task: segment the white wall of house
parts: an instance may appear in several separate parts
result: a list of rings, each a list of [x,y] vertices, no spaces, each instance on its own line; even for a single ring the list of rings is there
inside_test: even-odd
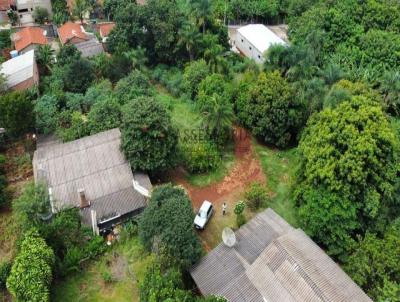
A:
[[[237,31],[235,37],[235,39],[234,43],[237,49],[244,55],[249,58],[253,58],[256,62],[260,64],[264,62],[265,60],[263,56],[264,54],[259,50],[244,37],[241,33]]]
[[[42,7],[47,9],[50,19],[52,16],[52,11],[51,0],[17,0],[16,4],[19,18],[20,19],[20,23],[24,25],[29,24],[33,24],[34,22],[33,13],[36,7]]]

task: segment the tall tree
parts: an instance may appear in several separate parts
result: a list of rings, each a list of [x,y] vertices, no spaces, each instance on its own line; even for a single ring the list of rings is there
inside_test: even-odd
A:
[[[197,27],[191,23],[187,23],[182,26],[178,33],[179,38],[178,43],[180,45],[184,45],[191,61],[195,60],[194,59],[194,50],[196,46],[199,43],[200,39],[200,34]]]
[[[128,102],[123,108],[122,135],[122,140],[121,147],[132,168],[132,169],[150,172],[155,172],[165,170],[173,165],[177,144],[177,130],[172,126],[171,119],[166,109],[153,98],[149,97],[139,97]]]
[[[83,24],[83,20],[85,15],[86,14],[90,11],[91,7],[91,4],[89,0],[74,0],[73,9],[73,15],[79,18],[79,19],[82,25]]]
[[[197,261],[201,255],[201,244],[193,228],[193,223],[194,215],[190,199],[182,188],[173,186],[170,184],[166,184],[158,187],[154,189],[148,206],[144,211],[139,223],[139,238],[147,249],[161,254],[165,253],[174,262],[184,268],[186,268]]]
[[[326,109],[312,117],[303,134],[299,147],[301,158],[301,164],[296,196],[296,200],[302,219],[304,229],[319,243],[327,247],[330,253],[339,257],[344,260],[347,253],[347,238],[354,237],[355,231],[363,233],[365,230],[382,231],[390,220],[392,215],[396,215],[397,200],[394,195],[397,187],[396,178],[399,172],[398,151],[399,142],[384,113],[379,103],[370,100],[362,96],[354,96],[351,100],[343,102],[333,109]]]

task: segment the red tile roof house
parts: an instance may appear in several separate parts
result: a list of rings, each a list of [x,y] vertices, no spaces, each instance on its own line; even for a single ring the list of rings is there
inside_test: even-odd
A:
[[[23,54],[33,49],[37,49],[38,45],[44,45],[48,44],[48,40],[46,36],[46,31],[39,27],[26,27],[13,35],[12,39],[14,43],[15,48],[19,54]]]
[[[106,23],[100,23],[97,25],[97,29],[102,39],[103,44],[104,43],[106,42],[109,35],[112,30],[115,26],[115,23],[113,22],[108,22]]]
[[[58,33],[61,43],[64,45],[68,43],[74,44],[78,44],[85,41],[89,40],[89,38],[80,24],[71,22],[68,22],[58,28]]]

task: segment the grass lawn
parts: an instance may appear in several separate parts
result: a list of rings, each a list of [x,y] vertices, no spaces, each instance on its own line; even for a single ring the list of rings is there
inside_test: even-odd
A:
[[[259,157],[262,167],[267,179],[267,186],[271,194],[271,202],[268,206],[270,207],[280,215],[289,223],[296,228],[298,225],[296,214],[291,198],[292,187],[294,182],[295,173],[298,162],[297,148],[281,151],[283,150],[272,149],[254,142],[253,142],[256,152]]]
[[[144,251],[136,236],[123,242],[115,244],[105,255],[101,256],[98,260],[90,262],[87,267],[80,272],[69,276],[65,279],[57,282],[52,288],[52,301],[75,302],[116,301],[120,302],[131,301],[139,301],[138,281],[142,279],[147,268],[154,258]],[[104,274],[110,274],[114,280],[111,282],[104,282]]]
[[[171,113],[172,121],[175,126],[180,132],[180,141],[183,141],[193,130],[196,135],[201,128],[202,118],[200,113],[197,111],[193,102],[189,100],[176,98],[159,88],[157,99],[168,108]],[[215,170],[205,174],[188,174],[187,181],[194,186],[203,187],[223,179],[229,170],[234,164],[235,160],[234,153],[234,148],[233,144],[229,144],[225,149],[222,155],[221,165]]]

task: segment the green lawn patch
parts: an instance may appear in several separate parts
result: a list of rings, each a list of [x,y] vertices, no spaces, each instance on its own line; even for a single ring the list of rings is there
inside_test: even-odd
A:
[[[291,194],[294,182],[295,174],[298,162],[298,156],[296,148],[285,150],[272,149],[254,142],[254,146],[257,154],[261,162],[262,167],[267,179],[267,186],[271,194],[272,198],[271,202],[268,206],[275,210],[280,215],[289,223],[296,228],[298,223],[294,206],[291,198]]]
[[[69,276],[65,279],[57,282],[52,286],[52,301],[75,302],[120,301],[118,302],[139,301],[139,293],[138,282],[142,279],[147,268],[153,260],[153,256],[146,252],[141,245],[137,237],[135,237],[114,245],[105,255],[101,256],[98,260],[90,262],[85,269],[78,273]],[[105,274],[111,275],[113,280],[110,282],[106,282],[104,276]]]

